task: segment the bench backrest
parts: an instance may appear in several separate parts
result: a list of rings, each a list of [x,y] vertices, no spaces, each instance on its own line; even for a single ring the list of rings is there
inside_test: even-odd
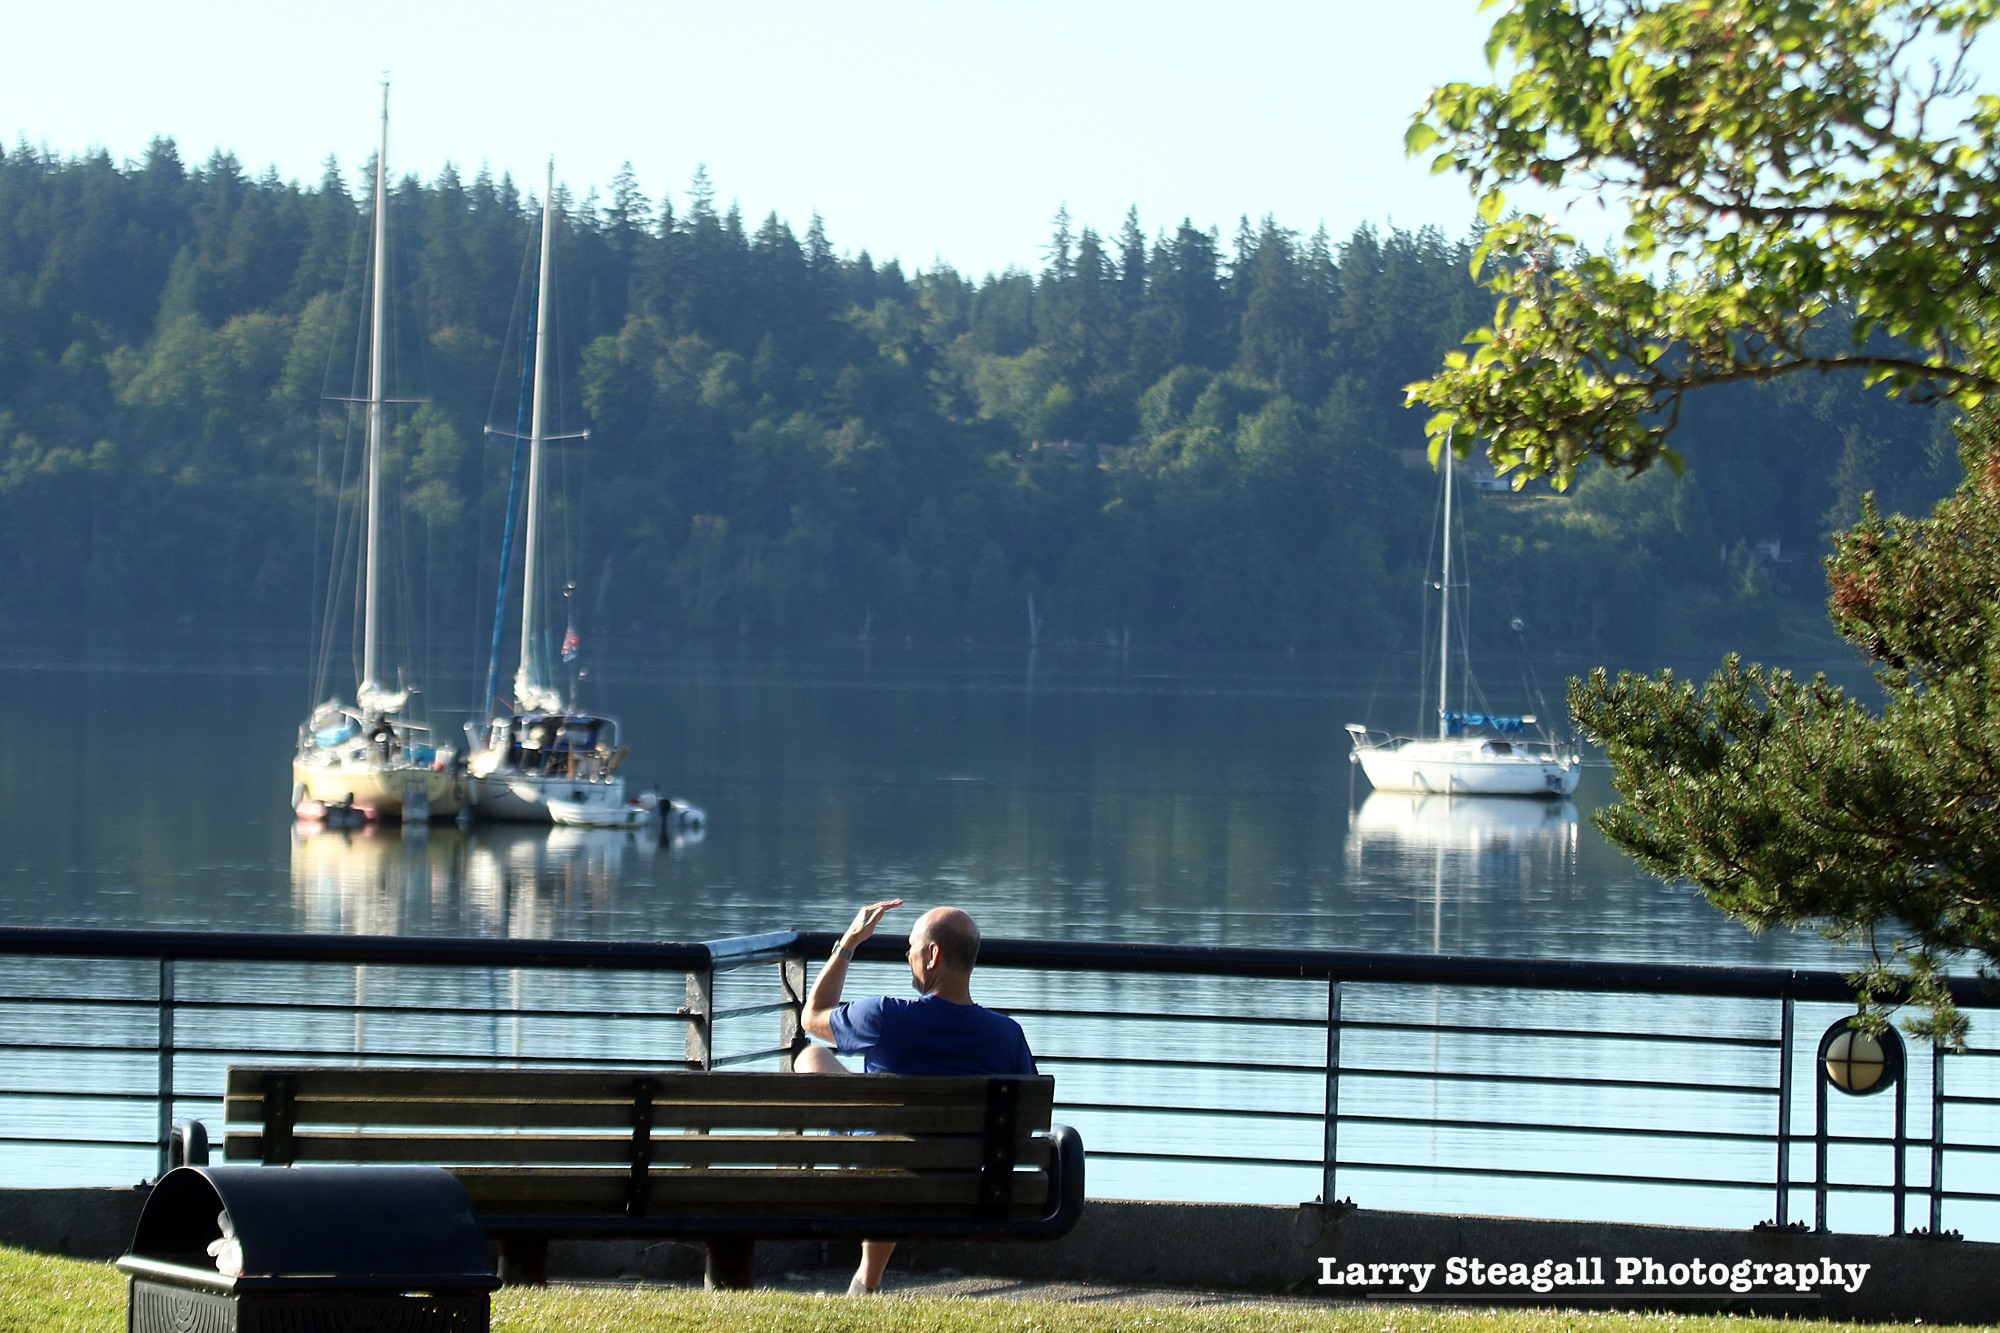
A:
[[[616,1213],[638,1216],[693,1212],[729,1214],[781,1208],[795,1215],[846,1215],[869,1209],[944,1216],[1039,1216],[1049,1203],[1053,1079],[657,1071],[231,1067],[227,1076],[225,1153],[229,1160],[270,1163],[420,1163],[447,1166],[462,1180],[482,1215]]]

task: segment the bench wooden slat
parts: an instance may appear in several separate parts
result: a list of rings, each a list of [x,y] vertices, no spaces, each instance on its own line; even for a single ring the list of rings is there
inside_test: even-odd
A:
[[[742,1171],[672,1170],[649,1176],[645,1204],[656,1225],[670,1228],[675,1215],[826,1217],[879,1211],[887,1215],[960,1215],[972,1210],[978,1196],[978,1176],[973,1172],[908,1173],[873,1171],[801,1172],[782,1175]],[[483,1215],[624,1212],[627,1180],[622,1174],[584,1171],[546,1171],[529,1168],[465,1169],[454,1172]],[[1046,1208],[1050,1178],[1044,1172],[1017,1172],[1011,1216],[1039,1216]]]
[[[530,1101],[406,1101],[344,1095],[338,1098],[295,1095],[291,1109],[294,1126],[332,1125],[435,1126],[456,1128],[611,1129],[630,1128],[633,1118],[633,1098],[613,1103],[537,1103]],[[772,1106],[747,1103],[661,1105],[655,1102],[651,1117],[655,1134],[682,1128],[692,1130],[878,1130],[895,1133],[977,1134],[984,1128],[984,1106],[853,1105],[848,1103]],[[238,1098],[226,1103],[225,1116],[230,1125],[260,1123],[263,1115],[263,1100]],[[1046,1128],[1046,1116],[1037,1124],[1027,1115],[1017,1115],[1016,1124],[1031,1131]]]
[[[614,1101],[592,1102],[511,1100],[414,1100],[343,1095],[331,1097],[312,1093],[293,1099],[294,1124],[432,1126],[544,1129],[631,1129],[634,1099],[629,1095]],[[232,1124],[261,1122],[263,1111],[261,1098],[231,1098],[225,1105],[226,1120]]]
[[[629,1101],[637,1079],[650,1080],[655,1108],[695,1108],[734,1103],[807,1109],[958,1105],[981,1100],[988,1078],[946,1076],[915,1079],[850,1074],[834,1089],[810,1079],[795,1087],[766,1073],[708,1073],[679,1070],[652,1071],[457,1069],[328,1066],[288,1068],[232,1067],[228,1072],[226,1099],[233,1104],[258,1105],[274,1075],[290,1079],[295,1099],[326,1097],[384,1101],[617,1103]],[[1022,1078],[1018,1112],[1024,1121],[1039,1120],[1053,1110],[1053,1079]]]
[[[983,1153],[983,1139],[966,1136],[913,1138],[899,1135],[814,1136],[753,1134],[695,1135],[655,1133],[648,1147],[653,1170],[688,1164],[842,1167],[855,1166],[977,1170]],[[293,1135],[292,1160],[301,1164],[430,1163],[447,1166],[496,1163],[602,1165],[630,1162],[632,1136],[536,1134],[416,1135],[378,1132],[337,1133],[313,1131]],[[1015,1141],[1016,1164],[1045,1169],[1053,1157],[1048,1139],[1029,1136]],[[234,1132],[224,1138],[225,1155],[233,1161],[262,1158],[262,1135]]]

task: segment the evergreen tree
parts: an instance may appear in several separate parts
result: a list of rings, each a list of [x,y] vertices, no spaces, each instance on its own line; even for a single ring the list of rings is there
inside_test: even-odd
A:
[[[1955,1041],[1965,1028],[1941,979],[1945,955],[1970,952],[1987,968],[2000,960],[2000,899],[1993,860],[2000,837],[2000,680],[1992,626],[2000,622],[2000,422],[1983,411],[1961,429],[1965,482],[1925,518],[1884,517],[1865,502],[1860,522],[1841,536],[1828,570],[1836,629],[1874,664],[1885,701],[1878,715],[1820,675],[1808,681],[1729,658],[1700,692],[1665,672],[1657,678],[1599,672],[1572,685],[1572,706],[1581,727],[1605,744],[1623,800],[1595,816],[1608,836],[1656,874],[1693,881],[1710,900],[1754,929],[1805,925],[1869,947],[1877,962],[1860,980],[1873,1002],[1913,1000],[1931,1011],[1917,1030]]]

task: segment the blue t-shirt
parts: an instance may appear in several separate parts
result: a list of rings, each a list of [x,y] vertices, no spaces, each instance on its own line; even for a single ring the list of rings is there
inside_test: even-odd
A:
[[[974,1004],[960,1004],[931,994],[915,1000],[879,996],[840,1003],[831,1013],[830,1021],[839,1053],[863,1053],[865,1072],[952,1075],[1033,1075],[1038,1073],[1023,1031],[1013,1019]]]

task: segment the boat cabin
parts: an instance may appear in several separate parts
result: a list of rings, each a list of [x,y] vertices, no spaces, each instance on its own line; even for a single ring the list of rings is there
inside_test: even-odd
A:
[[[491,743],[496,750],[504,744],[506,766],[522,773],[583,779],[610,775],[624,758],[625,751],[617,742],[617,722],[601,716],[533,713],[493,719]]]

